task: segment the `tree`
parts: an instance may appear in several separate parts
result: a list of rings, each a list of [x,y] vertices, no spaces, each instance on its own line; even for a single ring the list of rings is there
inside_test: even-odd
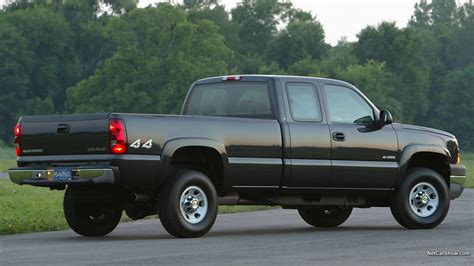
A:
[[[219,0],[183,0],[183,2],[182,6],[186,9],[194,9],[209,8],[214,5],[218,5]]]
[[[4,18],[5,22],[15,26],[16,30],[26,39],[27,47],[32,53],[31,65],[28,73],[31,83],[30,91],[28,96],[37,96],[42,99],[51,98],[56,109],[62,110],[65,99],[65,89],[75,83],[78,77],[77,75],[79,66],[74,49],[74,42],[73,33],[67,21],[59,14],[46,7],[41,6],[31,9],[22,9],[6,14]]]
[[[240,25],[236,22],[230,19],[230,15],[225,9],[225,7],[221,5],[216,4],[212,7],[205,5],[201,7],[197,8],[193,8],[188,10],[188,18],[191,23],[197,24],[199,20],[207,20],[212,21],[215,25],[219,27],[219,33],[224,37],[225,45],[235,51],[239,50],[242,44],[240,40],[239,34],[240,30]]]
[[[308,76],[319,77],[324,76],[326,75],[320,72],[320,68],[317,62],[310,57],[307,57],[296,62],[292,65],[288,67],[287,73],[291,75]]]
[[[283,68],[287,68],[291,65],[302,59],[309,57],[315,59],[319,59],[327,54],[328,46],[324,41],[324,31],[321,24],[317,20],[313,19],[314,20],[308,20],[302,21],[298,20],[290,22],[284,30],[280,32],[271,46],[269,58],[275,59]]]
[[[328,56],[323,57],[323,59],[319,60],[318,64],[320,67],[320,71],[324,73],[328,77],[337,78],[337,74],[351,65],[357,65],[358,61],[357,57],[353,53],[353,46],[355,45],[344,40],[340,40],[336,46],[329,48]]]
[[[367,27],[360,32],[357,41],[352,43],[342,40],[334,48],[324,42],[324,29],[311,13],[294,7],[290,1],[268,0],[244,0],[229,12],[216,0],[194,0],[170,1],[145,8],[136,8],[137,0],[12,0],[0,10],[0,121],[4,126],[0,128],[0,139],[11,144],[11,130],[19,115],[110,111],[129,112],[175,113],[179,111],[181,103],[191,82],[201,77],[232,73],[251,74],[255,73],[317,76],[344,79],[358,86],[379,106],[390,109],[399,121],[419,123],[456,132],[462,144],[469,143],[470,136],[458,131],[457,126],[469,131],[472,118],[466,118],[465,124],[449,114],[457,106],[456,101],[462,103],[460,109],[469,114],[467,101],[473,93],[467,86],[474,61],[474,6],[471,0],[458,7],[455,0],[420,0],[415,6],[411,21],[406,28],[397,28],[394,23],[384,22],[375,27]],[[456,94],[457,90],[461,90],[462,98]]]
[[[83,0],[79,1],[75,0],[13,0],[6,6],[7,11],[11,11],[29,9],[39,7],[47,7],[54,11],[58,12],[65,7],[71,11],[73,10],[78,11],[78,17],[85,16],[97,16],[101,13],[109,13],[112,15],[122,15],[136,8],[138,0]],[[76,15],[69,11],[69,15],[76,16]],[[84,20],[86,17],[82,17]]]
[[[278,64],[279,63],[273,62],[269,65],[265,65],[261,67],[258,71],[259,74],[263,74],[280,75],[284,75],[287,73],[283,70],[282,70]]]
[[[364,62],[368,60],[373,60],[381,62],[385,62],[388,70],[397,76],[395,87],[394,97],[402,103],[402,107],[401,120],[407,122],[414,122],[417,117],[421,117],[428,111],[428,89],[430,84],[429,75],[429,68],[427,63],[423,56],[422,41],[419,34],[411,28],[398,29],[394,23],[384,22],[377,27],[368,27],[362,30],[358,35],[359,40],[354,46],[354,52],[360,62]]]
[[[277,0],[244,0],[231,10],[232,20],[240,25],[239,35],[242,45],[239,50],[240,53],[245,53],[264,54],[268,45],[277,31],[277,26],[281,20],[287,16],[287,11],[292,7],[291,3],[281,3]]]
[[[438,106],[434,107],[434,112],[431,114],[433,119],[432,124],[455,134],[460,140],[460,148],[468,150],[474,150],[474,135],[471,133],[474,132],[474,125],[473,121],[474,113],[474,87],[471,85],[474,84],[474,63],[464,69],[460,70],[451,71],[442,79],[440,96],[441,100]]]
[[[455,23],[456,13],[456,4],[455,0],[433,0],[431,4],[431,18],[434,26],[435,25],[451,26]]]
[[[68,91],[68,108],[73,112],[89,112],[108,111],[161,113],[178,112],[189,85],[196,79],[213,75],[224,74],[227,65],[226,61],[230,55],[230,51],[224,44],[223,38],[214,24],[205,20],[200,20],[197,24],[193,24],[188,21],[185,13],[182,9],[168,5],[161,5],[156,8],[142,9],[137,9],[131,12],[125,20],[127,27],[121,28],[130,32],[123,36],[124,40],[114,56],[106,61],[104,67],[98,70],[95,75],[79,83]]]
[[[442,121],[438,121],[436,116],[433,115],[439,106],[444,104],[445,87],[447,74],[457,70],[463,71],[466,67],[474,63],[474,7],[472,0],[457,8],[454,0],[436,0],[427,5],[426,1],[421,1],[419,6],[424,6],[415,10],[415,15],[410,23],[410,27],[419,33],[422,40],[423,54],[427,61],[431,72],[430,78],[431,84],[429,88],[429,111],[426,115],[421,117],[418,121],[427,125],[435,125],[442,128],[448,127],[449,122],[445,125]]]
[[[29,74],[31,69],[33,53],[28,47],[28,40],[19,33],[14,26],[6,22],[0,16],[0,107],[0,121],[1,125],[0,138],[7,143],[11,143],[11,133],[17,119],[17,115],[24,105],[24,101],[30,92],[31,80]]]
[[[415,10],[410,22],[410,25],[414,27],[423,28],[434,26],[439,30],[443,31],[448,30],[451,26],[455,26],[458,22],[457,8],[455,0],[434,0],[429,3],[425,0],[421,0],[420,3],[415,3]]]
[[[396,77],[385,68],[385,63],[369,60],[365,65],[350,65],[347,69],[338,71],[336,75],[339,79],[349,82],[357,87],[377,106],[381,109],[389,109],[394,115],[394,117],[398,117],[401,113],[402,110],[401,103],[393,97],[395,91]]]
[[[460,69],[465,67],[474,62],[474,5],[472,1],[466,4],[458,10],[459,24],[451,29],[441,40],[442,54],[440,55],[448,69]]]
[[[421,28],[431,25],[432,21],[431,14],[430,15],[431,10],[431,6],[432,5],[428,4],[427,0],[421,0],[420,3],[416,3],[415,5],[415,9],[414,13],[411,18],[410,22],[409,22],[411,26]]]

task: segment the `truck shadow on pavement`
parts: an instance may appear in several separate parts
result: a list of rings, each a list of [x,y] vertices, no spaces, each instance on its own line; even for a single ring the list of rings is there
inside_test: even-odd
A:
[[[389,232],[398,231],[410,231],[401,227],[393,225],[394,226],[343,226],[335,228],[323,228],[301,227],[286,228],[282,227],[260,229],[262,228],[242,228],[231,230],[222,230],[218,229],[212,230],[207,234],[200,238],[196,238],[193,240],[226,237],[231,237],[272,236],[270,235],[279,236],[305,234],[314,234],[315,236],[321,233],[326,233],[337,234],[343,232],[352,232],[357,233],[364,232],[385,231]],[[60,239],[68,241],[84,241],[88,242],[117,241],[156,240],[184,240],[172,236],[163,231],[159,231],[155,233],[149,231],[146,235],[142,233],[133,234],[130,232],[124,233],[120,231],[105,237],[83,237],[76,235],[72,232],[67,236],[61,236]]]

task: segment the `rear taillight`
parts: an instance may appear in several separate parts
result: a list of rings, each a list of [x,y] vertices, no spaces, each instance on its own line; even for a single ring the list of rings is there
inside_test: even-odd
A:
[[[123,120],[119,119],[111,119],[109,122],[110,147],[110,149],[112,154],[123,154],[127,152],[125,129]]]
[[[14,144],[16,152],[16,156],[21,156],[20,138],[21,136],[21,124],[19,123],[17,123],[14,129]]]

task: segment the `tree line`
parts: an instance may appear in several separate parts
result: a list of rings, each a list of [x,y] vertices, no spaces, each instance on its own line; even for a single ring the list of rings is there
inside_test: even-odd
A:
[[[185,0],[178,3],[163,3],[137,9],[137,0],[12,0],[0,10],[0,139],[7,143],[11,142],[11,130],[19,116],[24,115],[102,112],[178,113],[189,86],[194,80],[209,76],[231,74],[285,74],[327,77],[345,80],[359,87],[376,105],[390,110],[397,121],[431,126],[452,132],[459,138],[463,149],[474,150],[474,7],[472,0],[458,6],[455,0],[420,0],[414,7],[412,18],[406,27],[400,28],[392,22],[382,22],[376,26],[368,26],[360,31],[356,42],[349,42],[343,39],[334,47],[324,42],[324,30],[316,15],[297,8],[287,1],[269,0],[244,0],[231,10],[227,10],[216,0]]]

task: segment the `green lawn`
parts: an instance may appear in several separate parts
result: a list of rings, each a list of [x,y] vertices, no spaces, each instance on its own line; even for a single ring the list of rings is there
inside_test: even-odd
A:
[[[14,149],[5,147],[0,147],[0,172],[4,172],[8,169],[16,166],[16,162],[15,160],[16,158]]]
[[[14,159],[16,158],[15,154],[15,150],[12,148],[4,146],[3,145],[2,147],[0,142],[0,160],[10,159]]]
[[[16,161],[13,159],[8,159],[6,160],[0,160],[0,172],[6,172],[7,170],[8,169],[16,166]]]
[[[51,191],[47,188],[34,187],[25,185],[21,186],[12,183],[6,180],[0,180],[0,235],[30,232],[51,231],[64,229],[68,228],[67,224],[63,215],[62,202],[64,191]],[[262,206],[219,206],[219,213],[231,213],[251,211],[264,210],[270,209],[270,207]],[[124,213],[123,221],[131,221]]]
[[[40,188],[29,186],[19,186],[7,180],[0,180],[0,235],[17,233],[41,231],[49,231],[63,229],[67,227],[66,222],[63,216],[62,207],[62,202],[63,192],[51,191],[47,188]]]
[[[474,188],[474,153],[465,153],[461,154],[461,163],[465,165],[467,170],[466,169],[467,172],[466,187],[470,188]]]
[[[40,188],[29,186],[21,186],[14,184],[7,180],[0,180],[0,235],[5,234],[58,230],[67,228],[66,222],[63,216],[62,205],[63,191],[51,191],[47,188]],[[269,207],[263,206],[221,206],[218,213],[230,213],[261,210],[269,209]],[[466,166],[468,170],[474,169],[474,153],[467,153],[462,155],[462,163]],[[11,159],[0,160],[0,172],[10,167],[14,166],[15,162]],[[467,187],[474,188],[474,178],[473,171],[468,171],[468,177],[466,183]],[[128,221],[128,217],[123,220]]]
[[[34,187],[25,185],[21,186],[14,184],[8,180],[0,180],[0,235],[9,234],[30,232],[51,231],[64,229],[68,227],[64,217],[62,207],[63,191],[51,191],[47,188]],[[14,149],[8,148],[0,147],[0,172],[4,172],[8,169],[16,166]],[[219,206],[219,213],[230,213],[261,210],[269,209],[269,207],[263,206]],[[124,215],[123,221],[129,221],[130,219]]]

